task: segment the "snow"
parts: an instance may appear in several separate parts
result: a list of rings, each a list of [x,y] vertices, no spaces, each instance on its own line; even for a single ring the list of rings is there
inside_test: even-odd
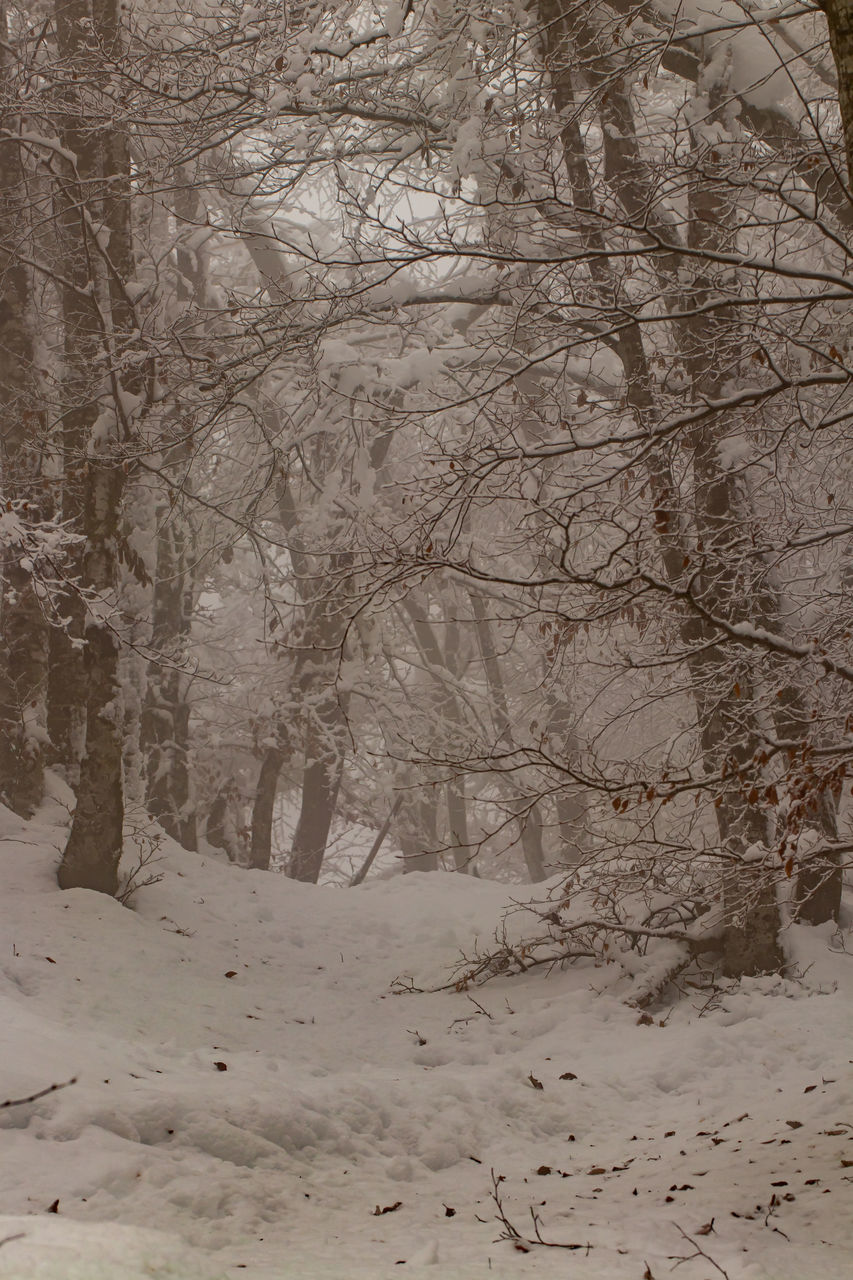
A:
[[[615,964],[495,980],[475,990],[394,994],[395,978],[408,976],[422,989],[444,984],[460,950],[487,946],[507,902],[507,887],[450,873],[378,879],[354,890],[304,885],[180,850],[164,838],[161,882],[138,892],[131,911],[100,895],[56,889],[55,872],[70,796],[54,781],[53,797],[29,825],[0,808],[0,1002],[4,1043],[0,1095],[17,1099],[74,1077],[77,1081],[30,1104],[2,1109],[0,1276],[4,1280],[227,1280],[383,1280],[387,1277],[624,1280],[666,1276],[698,1243],[732,1280],[844,1280],[853,1274],[853,1222],[849,1213],[853,1130],[851,1063],[853,960],[831,929],[789,928],[785,943],[803,976],[755,979],[706,990],[688,989],[683,1000],[642,1014],[625,1002],[636,980]],[[494,1170],[507,1215],[528,1236],[534,1206],[545,1239],[585,1246],[571,1251],[534,1246],[524,1253],[499,1237],[490,1172]],[[705,1280],[720,1272],[701,1257],[677,1267],[682,1280]]]
[[[783,104],[795,114],[802,110],[793,93],[785,65],[791,51],[783,46],[777,49],[766,27],[754,18],[770,14],[779,21],[782,11],[772,6],[756,7],[751,17],[747,7],[736,0],[659,0],[658,9],[674,24],[680,39],[691,39],[713,66],[720,66],[723,58],[731,58],[731,85],[735,92],[758,108],[769,107],[780,109]]]

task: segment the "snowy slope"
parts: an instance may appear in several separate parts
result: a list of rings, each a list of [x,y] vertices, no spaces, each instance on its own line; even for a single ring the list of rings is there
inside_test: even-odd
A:
[[[413,875],[348,890],[320,889],[165,847],[164,881],[139,893],[132,911],[93,893],[57,891],[54,878],[63,809],[55,803],[30,825],[0,809],[0,1021],[3,1043],[0,1095],[16,1099],[76,1076],[76,1083],[28,1105],[0,1110],[0,1276],[6,1280],[139,1280],[143,1277],[268,1280],[409,1277],[587,1277],[591,1280],[659,1280],[698,1245],[709,1254],[677,1267],[682,1280],[778,1280],[847,1280],[853,1273],[853,955],[831,951],[828,930],[793,938],[809,967],[803,981],[755,980],[710,1000],[699,992],[647,1025],[622,1000],[609,968],[497,980],[471,993],[391,994],[394,978],[410,974],[421,988],[443,983],[459,951],[491,935],[506,901],[507,887],[450,875]],[[491,1169],[510,1220],[528,1237],[535,1207],[546,1240],[585,1246],[571,1251],[499,1241]]]

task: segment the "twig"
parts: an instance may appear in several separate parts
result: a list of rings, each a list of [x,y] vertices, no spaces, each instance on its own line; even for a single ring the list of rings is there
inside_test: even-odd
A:
[[[531,1205],[529,1209],[533,1224],[533,1238],[523,1235],[508,1217],[503,1205],[499,1185],[505,1180],[502,1175],[498,1175],[491,1169],[492,1190],[491,1195],[497,1209],[496,1217],[503,1229],[497,1240],[509,1240],[520,1251],[526,1252],[537,1246],[575,1251],[584,1250],[588,1253],[593,1246],[589,1242],[585,1244],[561,1242],[546,1239],[542,1233],[542,1221]]]
[[[676,1223],[674,1223],[680,1234],[696,1250],[693,1254],[675,1258],[675,1255],[669,1255],[670,1259],[675,1259],[673,1270],[678,1266],[697,1257],[702,1257],[714,1267],[724,1278],[724,1280],[729,1280],[728,1273],[692,1238]]]
[[[73,1077],[67,1081],[62,1083],[55,1083],[27,1097],[16,1099],[8,1099],[0,1104],[0,1109],[4,1109],[12,1107],[27,1105],[36,1101],[55,1092],[66,1088],[77,1083],[77,1078]]]
[[[470,994],[466,993],[468,1000],[475,1006],[476,1012],[470,1015],[454,1019],[450,1025],[453,1026],[460,1024],[466,1024],[480,1016],[486,1016],[488,1020],[493,1020],[493,1015],[479,1002],[473,998]]]

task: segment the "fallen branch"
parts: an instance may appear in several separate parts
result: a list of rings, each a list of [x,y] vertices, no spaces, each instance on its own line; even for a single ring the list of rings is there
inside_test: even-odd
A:
[[[0,1104],[0,1110],[13,1107],[27,1105],[53,1093],[71,1086],[77,1083],[77,1078],[74,1077],[63,1083],[55,1083],[27,1097],[16,1099],[8,1099]]]
[[[702,1258],[711,1265],[723,1276],[725,1280],[729,1280],[728,1273],[691,1237],[676,1223],[674,1223],[681,1235],[695,1250],[693,1254],[681,1256],[670,1255],[670,1260],[674,1261],[674,1269],[679,1266],[698,1257]]]
[[[501,1241],[506,1240],[510,1242],[521,1252],[528,1252],[537,1246],[575,1251],[584,1250],[588,1253],[593,1246],[588,1242],[584,1244],[553,1241],[545,1238],[542,1233],[542,1221],[531,1205],[529,1209],[533,1225],[533,1237],[523,1235],[508,1217],[503,1205],[500,1189],[500,1184],[505,1180],[502,1175],[498,1175],[491,1169],[492,1190],[491,1195],[497,1209],[496,1218],[503,1228],[496,1240]]]

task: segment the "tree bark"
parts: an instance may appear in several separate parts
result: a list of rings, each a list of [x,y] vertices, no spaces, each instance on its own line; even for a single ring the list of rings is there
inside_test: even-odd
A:
[[[153,593],[151,646],[159,656],[149,664],[146,697],[142,712],[141,747],[146,759],[146,785],[148,810],[166,832],[187,849],[197,849],[197,826],[192,794],[189,758],[190,748],[190,708],[186,693],[189,678],[185,669],[194,598],[192,579],[187,563],[185,527],[180,514],[164,504],[157,511],[156,567]]]
[[[746,974],[781,968],[782,958],[778,943],[778,915],[771,877],[760,862],[744,858],[756,844],[768,845],[765,815],[746,799],[740,776],[755,752],[753,729],[744,730],[743,717],[752,689],[748,666],[743,660],[734,676],[728,654],[695,612],[686,614],[681,625],[704,763],[709,776],[723,777],[727,760],[733,765],[716,796],[715,809],[723,854],[735,868],[723,874],[727,916],[724,965],[729,974]],[[584,138],[578,125],[571,65],[576,42],[583,62],[609,74],[601,105],[605,176],[631,219],[642,209],[644,218],[654,218],[654,211],[645,205],[642,159],[637,145],[632,108],[617,67],[609,66],[596,30],[586,25],[583,12],[566,19],[550,0],[540,0],[555,105],[568,118],[562,133],[564,161],[580,218],[591,218],[583,233],[591,249],[602,251],[605,243],[592,217],[595,206]],[[735,597],[734,568],[728,563],[732,527],[739,514],[729,478],[716,463],[716,443],[707,427],[694,441],[694,517],[697,535],[710,543],[702,588],[708,609],[727,615]],[[655,527],[666,577],[674,587],[683,589],[685,566],[690,564],[678,491],[667,455],[657,448],[648,452],[646,467],[653,499]],[[652,379],[639,325],[620,324],[621,312],[614,312],[616,349],[623,367],[628,401],[639,422],[651,425],[658,419]],[[702,207],[702,199],[715,200],[715,187],[704,184],[690,191],[694,215],[702,224],[693,237],[720,234],[721,226],[713,219],[726,211]],[[619,293],[604,256],[590,259],[589,270],[604,306],[612,308]],[[685,362],[693,372],[694,387],[701,397],[710,389],[699,384],[706,371],[688,357]],[[662,276],[664,296],[672,291],[674,281]],[[702,355],[708,356],[709,343],[701,342]]]
[[[261,766],[254,799],[251,822],[251,846],[249,866],[255,869],[269,870],[272,853],[272,831],[279,776],[285,759],[285,753],[278,747],[267,747]]]
[[[83,481],[83,522],[85,545],[82,561],[82,582],[92,596],[86,615],[84,652],[86,732],[75,814],[57,878],[61,888],[83,887],[114,895],[118,886],[118,867],[123,847],[122,694],[119,673],[119,641],[114,625],[119,566],[118,551],[125,473],[122,456],[123,431],[127,429],[122,393],[139,391],[139,372],[132,371],[120,382],[119,367],[126,367],[125,346],[131,341],[133,316],[121,284],[134,276],[130,206],[129,149],[114,125],[104,134],[95,175],[108,180],[80,193],[85,201],[72,220],[69,208],[63,210],[67,234],[77,225],[79,238],[69,245],[69,264],[75,272],[75,289],[66,289],[64,318],[68,372],[85,394],[85,414],[76,424],[75,446],[85,458]],[[89,225],[95,218],[84,218],[96,193],[104,199],[102,215],[110,234],[109,295],[109,330],[106,334],[96,300],[97,292]],[[111,411],[98,436],[92,415],[99,407],[91,385],[91,367],[84,362],[99,338],[102,351],[109,356]],[[118,53],[118,20],[115,0],[105,0],[95,6],[96,32],[113,57]],[[85,13],[61,0],[56,22],[77,24],[65,36],[67,50],[74,56],[85,46]],[[88,288],[79,289],[82,268],[88,267]]]
[[[509,750],[514,749],[515,743],[510,718],[506,690],[489,620],[482,597],[475,590],[470,595],[480,651],[493,710],[493,718],[498,742],[504,742]],[[542,836],[541,804],[533,800],[524,806],[526,811],[519,816],[520,839],[524,858],[531,882],[536,883],[543,881],[547,875]]]
[[[30,281],[17,249],[27,234],[21,159],[13,136],[0,140],[0,493],[6,513],[33,530],[45,513],[45,490],[40,475],[43,424],[35,396],[34,353],[30,311]],[[24,536],[0,541],[0,592],[0,799],[22,817],[30,818],[43,797],[48,657],[48,628],[36,586],[30,548]],[[12,49],[7,43],[7,8],[0,3],[0,124],[9,135],[15,133]]]
[[[825,14],[829,30],[830,45],[837,70],[839,106],[841,114],[847,163],[848,185],[853,174],[853,0],[817,0]]]
[[[65,283],[60,287],[63,326],[64,362],[62,385],[61,445],[63,473],[61,512],[63,522],[80,534],[84,524],[86,458],[92,427],[98,416],[98,380],[94,372],[99,366],[103,336],[95,297],[96,271],[90,243],[90,205],[102,186],[98,132],[89,126],[78,85],[91,75],[92,66],[88,40],[91,18],[86,0],[57,0],[55,11],[57,47],[60,69],[56,96],[61,146],[75,158],[65,162],[55,185],[54,208],[59,252]],[[83,651],[86,610],[78,590],[70,590],[61,606],[68,625],[51,631],[48,697],[48,730],[56,762],[64,767],[69,781],[76,788],[80,759],[84,749],[87,693]],[[75,552],[69,577],[82,581],[82,547]]]

